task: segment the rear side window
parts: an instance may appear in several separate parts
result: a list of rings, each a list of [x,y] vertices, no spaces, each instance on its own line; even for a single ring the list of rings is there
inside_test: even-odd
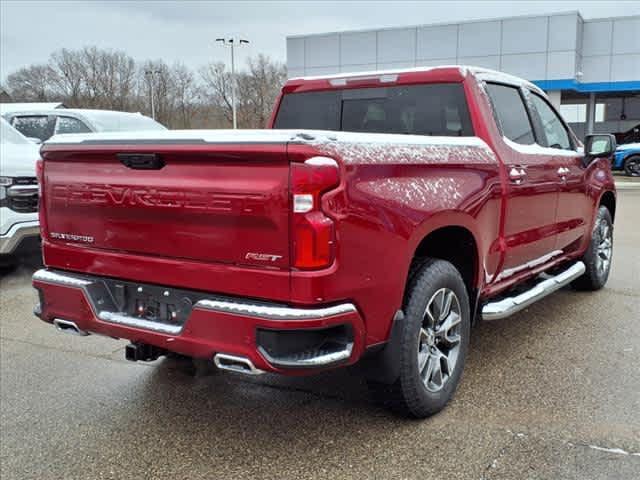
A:
[[[492,102],[495,114],[504,136],[514,142],[525,145],[533,144],[535,141],[532,125],[525,107],[522,97],[518,88],[499,84],[494,84],[488,83],[486,87]]]
[[[532,103],[536,110],[543,128],[544,140],[546,141],[544,146],[561,149],[571,150],[572,148],[569,135],[564,125],[559,117],[543,98],[532,92],[531,99]]]
[[[420,85],[351,89],[323,92],[311,92],[287,94],[283,97],[274,125],[275,128],[286,129],[296,128],[334,130],[358,132],[407,134],[446,136],[473,136],[473,131],[462,84],[428,84]]]
[[[44,141],[51,137],[53,133],[53,122],[49,120],[49,117],[45,115],[34,116],[21,116],[15,117],[12,123],[13,127],[26,137],[37,138]]]
[[[56,130],[56,134],[81,133],[87,133],[91,131],[84,122],[72,117],[60,116],[57,121]]]

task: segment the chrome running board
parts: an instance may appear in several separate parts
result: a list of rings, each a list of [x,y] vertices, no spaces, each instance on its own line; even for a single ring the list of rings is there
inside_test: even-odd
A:
[[[578,261],[563,272],[545,279],[530,289],[516,296],[504,298],[498,301],[487,303],[482,309],[482,320],[497,320],[505,318],[521,310],[563,287],[582,275],[586,269],[583,261]]]

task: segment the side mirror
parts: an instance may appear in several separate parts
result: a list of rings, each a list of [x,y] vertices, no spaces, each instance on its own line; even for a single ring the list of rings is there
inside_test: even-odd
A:
[[[585,166],[589,164],[596,159],[601,158],[607,158],[613,155],[617,146],[615,136],[610,134],[592,134],[585,137],[584,146],[585,144],[584,150],[585,154],[584,159]]]

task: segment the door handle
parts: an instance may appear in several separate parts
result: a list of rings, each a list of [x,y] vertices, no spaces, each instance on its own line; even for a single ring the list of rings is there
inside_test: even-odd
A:
[[[560,167],[557,171],[558,176],[562,178],[563,179],[565,179],[567,175],[570,171],[568,168],[564,167]]]
[[[524,180],[525,175],[526,177],[526,172],[524,168],[520,167],[512,167],[509,171],[509,178],[511,182],[517,184],[521,184]]]

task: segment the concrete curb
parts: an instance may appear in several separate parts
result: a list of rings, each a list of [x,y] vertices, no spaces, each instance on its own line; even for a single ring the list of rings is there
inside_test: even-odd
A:
[[[615,182],[616,189],[619,190],[640,190],[640,182]]]

